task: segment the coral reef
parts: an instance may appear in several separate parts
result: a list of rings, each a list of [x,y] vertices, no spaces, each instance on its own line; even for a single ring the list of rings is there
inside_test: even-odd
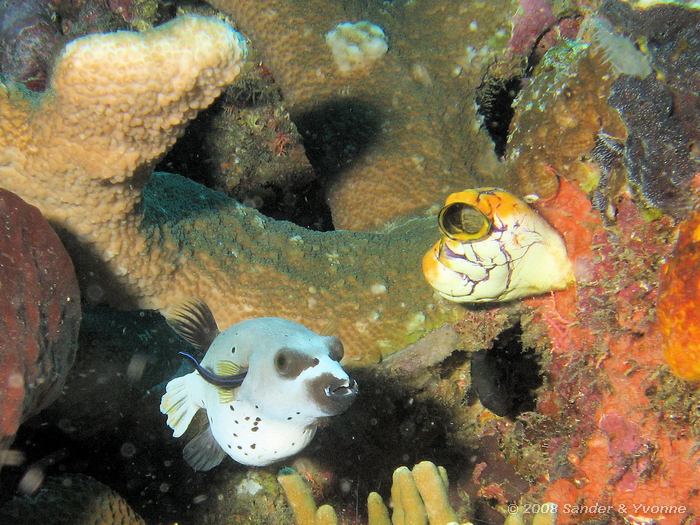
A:
[[[360,70],[371,68],[374,63],[385,55],[388,49],[388,44],[385,34],[381,27],[366,21],[353,23],[345,22],[339,24],[325,35],[325,39],[332,53],[336,65],[340,73],[344,75],[350,75]]]
[[[636,188],[643,200],[649,204],[677,217],[682,217],[687,214],[690,203],[688,197],[688,186],[693,176],[700,168],[700,161],[692,158],[691,140],[673,116],[673,103],[671,93],[651,75],[645,81],[632,76],[623,76],[614,83],[609,100],[610,104],[619,111],[627,129],[624,158],[630,183]]]
[[[507,45],[508,25],[513,5],[505,1],[482,3],[472,8],[455,2],[365,4],[363,10],[321,0],[302,4],[289,0],[270,1],[263,11],[255,1],[219,0],[209,2],[229,14],[258,47],[280,87],[292,117],[310,147],[306,151],[327,182],[329,202],[336,228],[365,229],[378,226],[398,216],[413,214],[441,201],[447,193],[473,184],[499,185],[499,168],[489,138],[479,128],[472,95],[490,59]],[[389,36],[389,51],[370,68],[348,76],[338,69],[325,41],[325,34],[339,23],[357,19],[369,21],[382,27]]]
[[[512,22],[513,26],[509,43],[509,47],[512,53],[529,55],[537,41],[548,29],[554,25],[557,20],[553,12],[551,3],[547,0],[520,0],[518,10],[514,16]]]
[[[680,235],[670,259],[662,268],[657,314],[658,327],[663,337],[664,355],[673,372],[681,378],[700,382],[700,278],[694,270],[700,264],[700,213],[695,212],[680,226]]]
[[[363,391],[344,418],[328,422],[296,466],[322,508],[305,492],[306,522],[359,522],[364,514],[358,495],[376,491],[386,496],[394,466],[425,458],[449,468],[454,477],[433,492],[450,498],[455,515],[486,523],[552,523],[611,522],[688,524],[700,516],[698,461],[700,390],[671,372],[662,351],[685,333],[669,329],[693,303],[695,257],[697,215],[681,223],[679,240],[672,254],[679,220],[698,203],[692,180],[696,153],[696,62],[694,25],[696,13],[677,5],[649,7],[647,2],[588,1],[520,2],[534,7],[515,26],[530,29],[519,53],[495,60],[494,50],[506,50],[515,2],[322,2],[271,1],[262,11],[259,2],[220,0],[260,44],[316,166],[337,177],[329,186],[338,226],[353,222],[342,215],[357,213],[357,226],[373,224],[358,202],[371,199],[378,222],[408,210],[406,194],[431,195],[415,209],[443,199],[451,183],[435,183],[449,167],[457,178],[473,167],[474,179],[488,175],[494,155],[473,111],[474,91],[481,82],[519,92],[504,164],[492,171],[510,189],[525,197],[562,236],[576,277],[575,288],[490,307],[456,308],[435,297],[419,276],[419,259],[439,235],[433,218],[417,216],[374,233],[314,232],[271,219],[179,176],[149,172],[188,120],[234,76],[213,67],[212,97],[200,99],[204,72],[187,67],[159,81],[148,51],[135,68],[132,47],[111,61],[142,72],[143,85],[183,83],[184,113],[161,111],[155,120],[165,129],[149,143],[136,110],[156,89],[135,93],[116,90],[114,76],[102,93],[116,105],[99,115],[81,113],[83,123],[110,129],[108,136],[79,128],[68,111],[54,109],[72,90],[62,80],[71,55],[59,61],[52,96],[35,98],[9,85],[3,88],[0,180],[31,196],[61,228],[79,265],[88,299],[169,311],[197,296],[210,303],[221,326],[249,316],[272,314],[299,320],[320,332],[337,334],[346,342],[348,365],[384,362],[353,370]],[[47,431],[44,412],[19,443],[36,462],[60,441],[81,452],[62,461],[61,468],[103,473],[146,516],[202,525],[292,520],[272,473],[224,467],[208,474],[187,474],[156,410],[163,380],[175,371],[171,336],[153,312],[122,323],[120,314],[107,312],[103,326],[91,319],[82,340],[88,351],[68,389],[69,398],[48,410],[59,421]],[[367,69],[342,77],[323,36],[340,22],[369,19],[387,31],[389,50]],[[433,506],[420,492],[416,475],[403,468],[395,481],[408,487],[410,517],[426,521]],[[666,208],[677,217],[644,209],[646,195],[666,195],[672,166],[683,167],[673,197]],[[630,99],[646,102],[657,91],[665,97],[649,114],[656,120],[643,129],[631,113]],[[687,165],[642,155],[642,170],[632,174],[628,156],[641,147],[678,157],[690,151]],[[527,48],[579,26],[583,27],[579,41],[556,41],[538,63]],[[115,401],[102,380],[122,367],[141,380],[118,382]],[[367,503],[371,520],[387,524],[390,512],[376,493]],[[379,107],[383,135],[358,127]],[[696,354],[685,364],[673,352],[669,361],[677,372],[694,374]],[[186,64],[191,41],[183,37],[170,42]],[[369,141],[340,141],[341,122]],[[64,139],[33,133],[59,121]],[[340,182],[346,173],[367,176],[366,186]],[[168,28],[128,39],[149,43]],[[132,114],[129,130],[110,112]],[[196,44],[206,45],[213,28],[207,24]],[[425,177],[399,179],[405,166]],[[635,58],[633,70],[619,67],[624,56]],[[102,349],[111,353],[104,367],[96,367]],[[378,183],[383,169],[389,174],[386,187]],[[34,445],[41,433],[50,445]],[[92,427],[100,431],[87,447]],[[543,13],[543,22],[525,26]]]
[[[0,424],[0,450],[7,448],[21,423],[53,402],[60,394],[75,357],[81,313],[78,285],[72,263],[56,234],[37,209],[24,203],[19,197],[5,190],[0,190],[0,298]]]
[[[331,230],[329,214],[318,215],[314,208],[323,208],[323,203],[311,198],[308,189],[316,180],[316,175],[305,153],[301,136],[292,122],[273,79],[264,64],[257,60],[252,49],[253,55],[234,85],[230,86],[211,108],[203,112],[187,129],[182,138],[158,165],[157,169],[184,174],[196,181],[225,193],[273,218],[282,217],[297,224],[319,230]]]
[[[668,523],[679,523],[698,515],[700,507],[697,491],[698,474],[694,466],[698,434],[692,410],[676,420],[665,417],[666,412],[678,414],[679,401],[668,395],[661,353],[662,341],[654,327],[654,309],[659,266],[668,253],[673,227],[668,219],[646,222],[628,197],[618,198],[615,224],[606,226],[589,211],[590,203],[581,191],[568,186],[564,199],[556,199],[551,209],[562,219],[548,215],[548,219],[569,239],[591,239],[585,250],[570,249],[581,276],[576,289],[550,299],[529,299],[528,304],[536,308],[536,320],[545,323],[551,354],[546,365],[548,385],[540,391],[537,412],[555,426],[570,427],[561,433],[549,431],[545,447],[547,456],[545,474],[552,481],[546,488],[544,497],[534,488],[528,497],[556,503],[569,511],[559,515],[558,523],[578,523],[581,519],[606,517],[630,520],[664,520]],[[673,388],[679,396],[684,386],[676,384]],[[578,221],[566,221],[567,210]],[[543,341],[535,332],[530,337]]]
[[[507,144],[506,161],[509,167],[510,187],[518,188],[521,195],[536,195],[545,199],[551,198],[559,189],[558,176],[578,182],[586,189],[594,189],[600,180],[598,171],[588,154],[594,147],[597,135],[603,129],[612,136],[625,137],[625,131],[615,111],[605,102],[609,94],[612,79],[604,73],[609,67],[602,63],[602,56],[581,41],[566,41],[547,52],[532,74],[532,78],[520,92],[514,103],[515,111]]]
[[[145,525],[145,521],[137,514],[121,496],[103,484],[89,477],[82,475],[66,475],[58,477],[51,477],[45,480],[36,494],[16,497],[0,508],[0,519],[5,523],[11,523],[19,525],[33,525],[39,523],[56,523],[78,525],[88,525],[96,523],[108,525]]]
[[[512,184],[525,192],[551,198],[558,186],[554,173],[579,182],[588,191],[603,181],[590,153],[601,131],[625,144],[623,154],[627,179],[637,194],[642,205],[658,208],[680,218],[688,211],[687,193],[691,179],[700,167],[695,145],[700,138],[700,129],[697,124],[699,54],[700,42],[696,31],[700,13],[680,6],[666,6],[636,11],[622,2],[605,1],[597,14],[586,19],[581,28],[580,40],[564,42],[548,52],[533,72],[533,78],[517,97],[508,145],[507,159],[515,179]],[[619,183],[609,187],[599,187],[608,203],[620,188]],[[649,75],[653,68],[659,75]]]
[[[146,184],[152,163],[174,142],[186,122],[239,73],[242,43],[223,23],[190,16],[141,35],[122,33],[86,37],[69,45],[57,64],[51,83],[51,94],[32,100],[12,86],[5,86],[0,108],[7,128],[2,145],[1,183],[40,207],[49,219],[59,225],[78,267],[87,299],[168,311],[197,296],[208,303],[222,327],[251,316],[276,315],[298,320],[319,331],[336,333],[344,340],[349,359],[368,362],[408,343],[449,316],[433,300],[430,290],[418,278],[420,254],[428,247],[434,226],[430,219],[411,220],[384,233],[356,234],[341,231],[322,235],[271,220],[224,197],[173,176],[159,175]],[[104,105],[95,105],[96,92],[104,93]],[[162,92],[162,85],[170,86],[172,92]],[[329,321],[327,311],[335,312]]]

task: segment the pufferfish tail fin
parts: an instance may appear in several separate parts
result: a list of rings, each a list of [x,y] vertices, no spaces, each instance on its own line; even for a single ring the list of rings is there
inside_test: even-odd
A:
[[[160,408],[161,413],[167,415],[167,425],[173,429],[173,436],[177,438],[183,435],[195,414],[200,407],[194,403],[191,393],[196,390],[194,383],[197,379],[195,372],[173,379],[166,386],[166,392],[161,399]]]
[[[226,454],[216,441],[209,425],[205,429],[191,440],[183,449],[183,457],[192,468],[197,471],[207,471],[221,463]]]

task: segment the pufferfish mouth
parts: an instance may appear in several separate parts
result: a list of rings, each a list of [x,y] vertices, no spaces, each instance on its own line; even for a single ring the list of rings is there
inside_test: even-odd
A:
[[[356,396],[358,392],[358,388],[357,383],[354,379],[350,378],[346,383],[348,384],[334,385],[328,385],[325,389],[325,393],[327,397],[338,397],[340,398],[348,396]]]
[[[357,382],[353,379],[348,377],[342,378],[338,378],[331,374],[325,373],[311,381],[308,386],[308,390],[317,405],[328,415],[334,415],[339,414],[348,409],[358,394],[358,387]]]

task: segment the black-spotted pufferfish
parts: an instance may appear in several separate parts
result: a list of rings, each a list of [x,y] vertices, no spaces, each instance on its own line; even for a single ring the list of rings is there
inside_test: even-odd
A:
[[[207,352],[201,363],[188,354],[182,354],[193,361],[196,371],[168,382],[159,407],[177,438],[184,433],[196,412],[202,408],[207,411],[208,426],[185,446],[183,456],[195,470],[208,470],[219,464],[226,454],[239,463],[252,466],[264,466],[294,455],[308,445],[315,434],[320,418],[341,414],[352,404],[358,392],[357,383],[342,369],[343,345],[337,337],[319,335],[300,324],[280,318],[257,318],[240,322],[220,332],[209,308],[201,301],[184,305],[168,322],[178,334],[194,346]]]
[[[438,215],[438,224],[442,237],[423,257],[422,268],[426,280],[443,297],[454,302],[467,303],[506,301],[565,288],[573,281],[572,266],[568,258],[564,242],[559,233],[525,202],[507,191],[497,188],[477,188],[451,194]]]

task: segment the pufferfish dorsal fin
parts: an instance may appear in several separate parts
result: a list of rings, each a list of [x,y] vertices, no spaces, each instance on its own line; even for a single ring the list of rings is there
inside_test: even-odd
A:
[[[214,340],[219,334],[219,329],[212,313],[208,306],[202,301],[198,299],[186,302],[178,306],[171,315],[166,318],[169,325],[177,334],[198,349],[206,351]]]

